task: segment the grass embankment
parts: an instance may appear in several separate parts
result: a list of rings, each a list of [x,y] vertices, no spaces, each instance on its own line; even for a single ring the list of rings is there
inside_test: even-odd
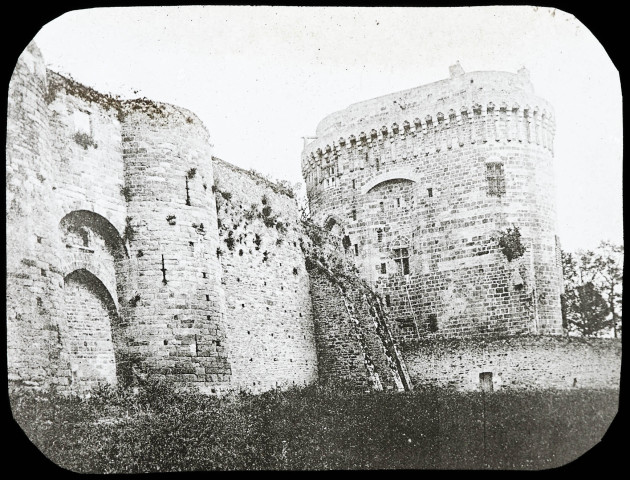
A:
[[[314,387],[254,395],[232,395],[220,398],[194,394],[180,395],[161,384],[145,387],[136,396],[105,388],[87,400],[24,393],[12,395],[12,410],[16,420],[36,446],[57,465],[78,472],[139,472],[232,469],[417,469],[468,468],[532,469],[551,468],[572,461],[600,441],[617,411],[618,392],[611,390],[540,391],[527,393],[512,391],[462,393],[440,389],[428,389],[404,393],[352,393]]]

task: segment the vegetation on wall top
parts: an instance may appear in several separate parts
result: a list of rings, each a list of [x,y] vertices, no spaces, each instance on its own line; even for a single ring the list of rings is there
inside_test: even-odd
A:
[[[122,120],[123,114],[122,103],[119,96],[114,97],[108,94],[104,94],[97,91],[90,87],[81,84],[69,76],[65,76],[47,69],[48,89],[44,98],[47,104],[52,103],[57,96],[58,92],[63,91],[67,94],[80,98],[86,101],[95,103],[107,109],[115,111],[119,120]]]
[[[113,96],[99,92],[92,88],[79,83],[70,76],[47,70],[48,89],[44,97],[45,102],[49,104],[53,102],[60,92],[79,98],[87,102],[95,103],[108,110],[114,111],[118,120],[123,122],[126,112],[133,111],[143,112],[152,119],[169,117],[171,112],[167,111],[167,105],[149,99],[145,97],[134,99],[124,100],[118,95]],[[182,117],[187,123],[192,123],[192,119],[190,116]]]
[[[234,171],[240,173],[247,175],[259,184],[263,184],[277,194],[282,194],[287,196],[290,198],[296,198],[296,191],[299,190],[299,184],[295,185],[291,185],[291,183],[285,180],[273,180],[270,176],[257,171],[254,169],[247,170],[231,164],[217,157],[213,156],[212,161],[221,163],[221,165]]]

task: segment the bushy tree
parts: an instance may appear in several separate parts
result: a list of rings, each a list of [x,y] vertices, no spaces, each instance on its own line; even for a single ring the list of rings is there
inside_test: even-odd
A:
[[[607,300],[607,304],[608,312],[611,316],[612,327],[615,339],[621,330],[622,310],[621,311],[623,283],[623,271],[624,249],[623,245],[618,246],[608,242],[602,242],[595,254],[592,260],[592,268],[595,272],[595,280],[598,284]]]
[[[608,306],[606,301],[597,288],[592,282],[588,282],[577,286],[565,297],[565,307],[568,311],[568,322],[571,329],[578,332],[583,336],[593,336],[605,329],[611,328],[612,322],[608,317]]]
[[[604,330],[612,329],[614,336],[618,337],[621,331],[621,304],[623,281],[623,246],[618,246],[608,242],[602,242],[596,250],[579,251],[574,254],[562,251],[562,263],[564,279],[564,293],[561,297],[563,327],[576,331],[585,336],[595,335]]]

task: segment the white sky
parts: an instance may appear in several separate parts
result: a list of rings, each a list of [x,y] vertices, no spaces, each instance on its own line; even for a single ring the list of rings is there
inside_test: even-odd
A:
[[[571,15],[556,10],[530,7],[390,8],[210,7],[104,8],[70,12],[45,25],[35,38],[49,67],[98,90],[127,98],[144,97],[189,108],[199,116],[211,133],[215,155],[241,167],[254,168],[273,177],[302,183],[300,164],[304,136],[314,135],[316,125],[324,116],[359,101],[447,78],[449,66],[459,60],[465,71],[490,70],[516,72],[522,65],[529,69],[536,93],[554,105],[556,116],[555,158],[559,233],[564,249],[593,248],[604,238],[622,244],[622,113],[619,74],[603,49],[587,28]]]

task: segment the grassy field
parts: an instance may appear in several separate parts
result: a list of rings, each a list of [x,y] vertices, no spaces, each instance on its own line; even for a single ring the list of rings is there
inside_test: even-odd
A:
[[[34,444],[55,464],[76,472],[140,472],[200,470],[286,469],[294,470],[350,469],[544,469],[559,466],[574,460],[601,440],[617,411],[619,391],[578,389],[566,391],[466,393],[434,389],[419,389],[405,393],[351,393],[314,386],[285,392],[270,392],[260,395],[234,395],[218,398],[194,394],[178,395],[165,385],[155,384],[143,388],[136,396],[104,387],[88,400],[20,393],[10,396],[14,418]]]

